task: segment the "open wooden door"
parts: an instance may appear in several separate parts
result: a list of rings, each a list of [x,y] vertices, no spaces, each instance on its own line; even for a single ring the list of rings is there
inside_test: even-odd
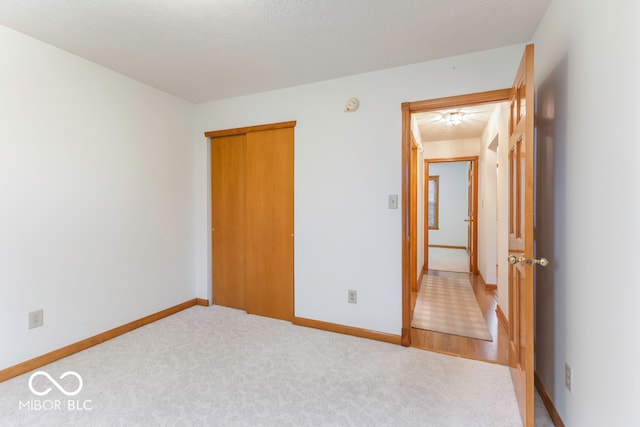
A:
[[[534,264],[534,116],[533,45],[527,45],[514,82],[510,103],[509,134],[509,314],[509,362],[512,379],[523,423],[527,427],[534,427]]]

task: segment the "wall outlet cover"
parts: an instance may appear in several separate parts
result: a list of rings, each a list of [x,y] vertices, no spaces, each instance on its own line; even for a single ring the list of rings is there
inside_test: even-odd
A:
[[[348,290],[348,303],[356,304],[357,302],[357,291],[355,290]]]
[[[43,326],[43,310],[41,309],[29,313],[28,318],[29,329],[31,329]]]

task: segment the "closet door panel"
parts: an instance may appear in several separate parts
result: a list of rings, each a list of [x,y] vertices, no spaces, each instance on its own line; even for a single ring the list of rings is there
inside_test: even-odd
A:
[[[293,128],[247,133],[246,160],[246,233],[247,238],[246,255],[246,310],[250,313],[287,320],[293,320],[294,258],[294,133]]]
[[[245,309],[245,284],[246,268],[245,263],[246,241],[245,197],[246,185],[246,135],[211,138],[212,216],[212,261],[213,303],[234,308]]]

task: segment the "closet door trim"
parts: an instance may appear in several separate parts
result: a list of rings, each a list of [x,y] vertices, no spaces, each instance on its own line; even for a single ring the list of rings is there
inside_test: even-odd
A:
[[[230,136],[240,135],[249,133],[287,128],[291,128],[296,126],[297,121],[289,121],[287,122],[283,122],[270,124],[251,126],[247,127],[235,128],[223,130],[209,131],[204,133],[205,137],[210,138],[216,138]]]

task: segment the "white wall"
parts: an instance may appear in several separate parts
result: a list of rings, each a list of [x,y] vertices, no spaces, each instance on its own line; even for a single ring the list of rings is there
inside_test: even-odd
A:
[[[482,148],[480,156],[478,160],[478,174],[479,178],[478,187],[478,268],[485,283],[489,283],[496,284],[496,250],[497,242],[496,235],[497,231],[496,222],[496,189],[497,185],[496,166],[498,158],[497,145],[495,151],[489,148],[490,142],[483,140],[481,144]]]
[[[497,176],[496,170],[497,156],[497,146],[495,151],[489,148],[487,142],[483,140],[481,153],[478,163],[479,174],[478,197],[478,246],[484,249],[479,251],[478,262],[479,273],[487,284],[496,284],[496,250],[497,242],[496,235],[497,231],[496,222],[496,198]]]
[[[429,176],[439,176],[439,198],[438,229],[429,229],[429,245],[441,245],[466,247],[468,239],[468,227],[465,221],[468,217],[468,175],[469,161],[459,162],[429,163]]]
[[[447,140],[423,143],[425,159],[444,159],[460,157],[478,156],[480,153],[480,138],[468,138],[470,139]]]
[[[193,157],[191,139],[193,106],[185,102],[4,27],[0,28],[0,227],[0,370],[179,303],[194,298],[193,185]],[[44,308],[44,327],[28,330],[28,312]]]
[[[637,195],[640,179],[639,120],[639,44],[640,13],[638,2],[617,0],[585,4],[567,0],[553,0],[534,37],[536,45],[536,79],[539,84],[569,45],[569,80],[567,142],[563,165],[558,165],[557,170],[565,171],[567,193],[566,212],[557,212],[560,222],[566,224],[566,229],[556,230],[566,247],[557,251],[551,266],[563,280],[564,306],[557,307],[555,330],[545,332],[554,336],[556,348],[551,368],[555,372],[553,384],[545,384],[567,426],[640,425],[640,414],[637,410],[640,394],[640,341],[637,336],[640,325],[640,292],[637,283],[638,239],[640,235],[640,199]],[[572,393],[565,390],[563,373],[566,360],[574,370]],[[549,338],[544,331],[537,331],[536,340]]]
[[[509,107],[507,103],[497,104],[483,132],[481,139],[481,151],[479,161],[479,243],[481,247],[479,253],[479,266],[480,272],[487,283],[493,283],[498,285],[497,293],[499,305],[504,313],[508,318],[508,271],[507,267],[508,245],[508,116]],[[489,146],[497,141],[495,149]],[[496,264],[498,264],[498,274],[496,277]]]
[[[195,140],[198,205],[197,210],[197,292],[199,297],[208,297],[210,293],[210,215],[208,142],[202,135],[203,131],[293,120],[297,120],[295,131],[295,316],[370,329],[399,335],[401,331],[401,210],[388,210],[387,194],[401,194],[401,103],[503,88],[511,85],[523,48],[521,44],[504,48],[253,95],[204,104],[197,106]],[[352,96],[358,97],[362,105],[356,113],[343,113],[344,101]],[[358,289],[358,304],[347,304],[347,289]]]

